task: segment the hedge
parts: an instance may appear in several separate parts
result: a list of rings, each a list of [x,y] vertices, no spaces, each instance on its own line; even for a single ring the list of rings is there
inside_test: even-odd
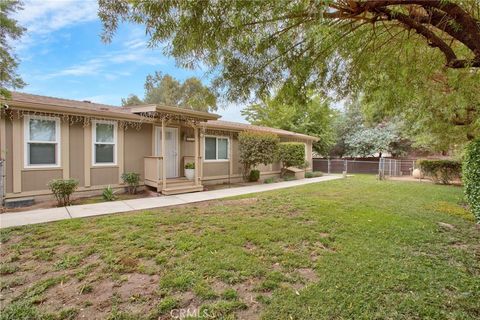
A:
[[[429,177],[436,183],[449,184],[455,179],[460,178],[461,174],[462,166],[461,162],[454,160],[419,160],[418,164],[425,175]]]
[[[248,180],[251,169],[261,164],[267,165],[273,163],[276,159],[278,151],[279,138],[274,134],[270,133],[254,132],[249,131],[245,132],[241,132],[238,137],[239,141],[239,152],[240,162],[243,167],[243,176],[245,180]]]
[[[304,167],[305,163],[305,146],[303,143],[291,142],[284,142],[279,144],[279,159],[282,163],[283,168],[292,167]]]
[[[467,146],[465,155],[463,163],[463,181],[466,199],[469,204],[472,211],[478,223],[480,223],[480,138],[472,142]]]

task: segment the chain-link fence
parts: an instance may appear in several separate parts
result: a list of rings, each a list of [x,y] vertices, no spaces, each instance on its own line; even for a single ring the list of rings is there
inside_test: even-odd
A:
[[[342,172],[350,173],[373,174],[378,174],[382,171],[385,176],[402,176],[411,175],[413,170],[415,169],[415,159],[396,159],[384,158],[368,160],[358,160],[336,159],[325,159],[315,158],[313,161],[313,170],[328,173],[344,173]]]

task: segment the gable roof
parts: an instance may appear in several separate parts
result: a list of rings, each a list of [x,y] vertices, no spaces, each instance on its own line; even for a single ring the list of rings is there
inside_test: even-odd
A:
[[[174,113],[184,113],[199,116],[208,121],[206,122],[207,128],[228,130],[235,131],[257,131],[274,133],[284,137],[297,138],[316,141],[320,140],[316,137],[280,129],[255,125],[219,120],[209,120],[212,119],[218,119],[220,116],[210,113],[167,106],[155,105],[146,105],[127,107],[122,107],[97,103],[88,101],[82,101],[44,96],[18,92],[12,92],[12,97],[8,100],[2,100],[8,104],[20,108],[24,108],[46,112],[62,112],[79,115],[95,115],[120,119],[136,120],[139,121],[144,118],[134,113],[143,110],[150,111],[155,110]]]

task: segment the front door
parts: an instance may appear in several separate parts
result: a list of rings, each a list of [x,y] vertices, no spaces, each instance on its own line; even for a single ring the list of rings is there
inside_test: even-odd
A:
[[[166,170],[165,174],[166,178],[173,178],[178,177],[178,128],[166,127],[165,130],[165,149],[164,158]],[[155,146],[156,156],[162,156],[162,131],[161,127],[156,127],[156,144]]]

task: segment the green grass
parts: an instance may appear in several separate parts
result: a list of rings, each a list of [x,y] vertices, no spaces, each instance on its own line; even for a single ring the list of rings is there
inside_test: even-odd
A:
[[[85,318],[97,317],[115,319],[156,319],[181,310],[196,311],[199,317],[224,319],[245,318],[258,313],[266,319],[478,319],[480,315],[480,234],[473,221],[473,216],[464,209],[462,188],[411,182],[376,181],[374,177],[358,176],[351,178],[239,197],[215,202],[93,218],[68,220],[54,223],[1,230],[2,248],[2,295],[4,299],[0,319]],[[442,227],[439,222],[450,224],[453,228]]]

